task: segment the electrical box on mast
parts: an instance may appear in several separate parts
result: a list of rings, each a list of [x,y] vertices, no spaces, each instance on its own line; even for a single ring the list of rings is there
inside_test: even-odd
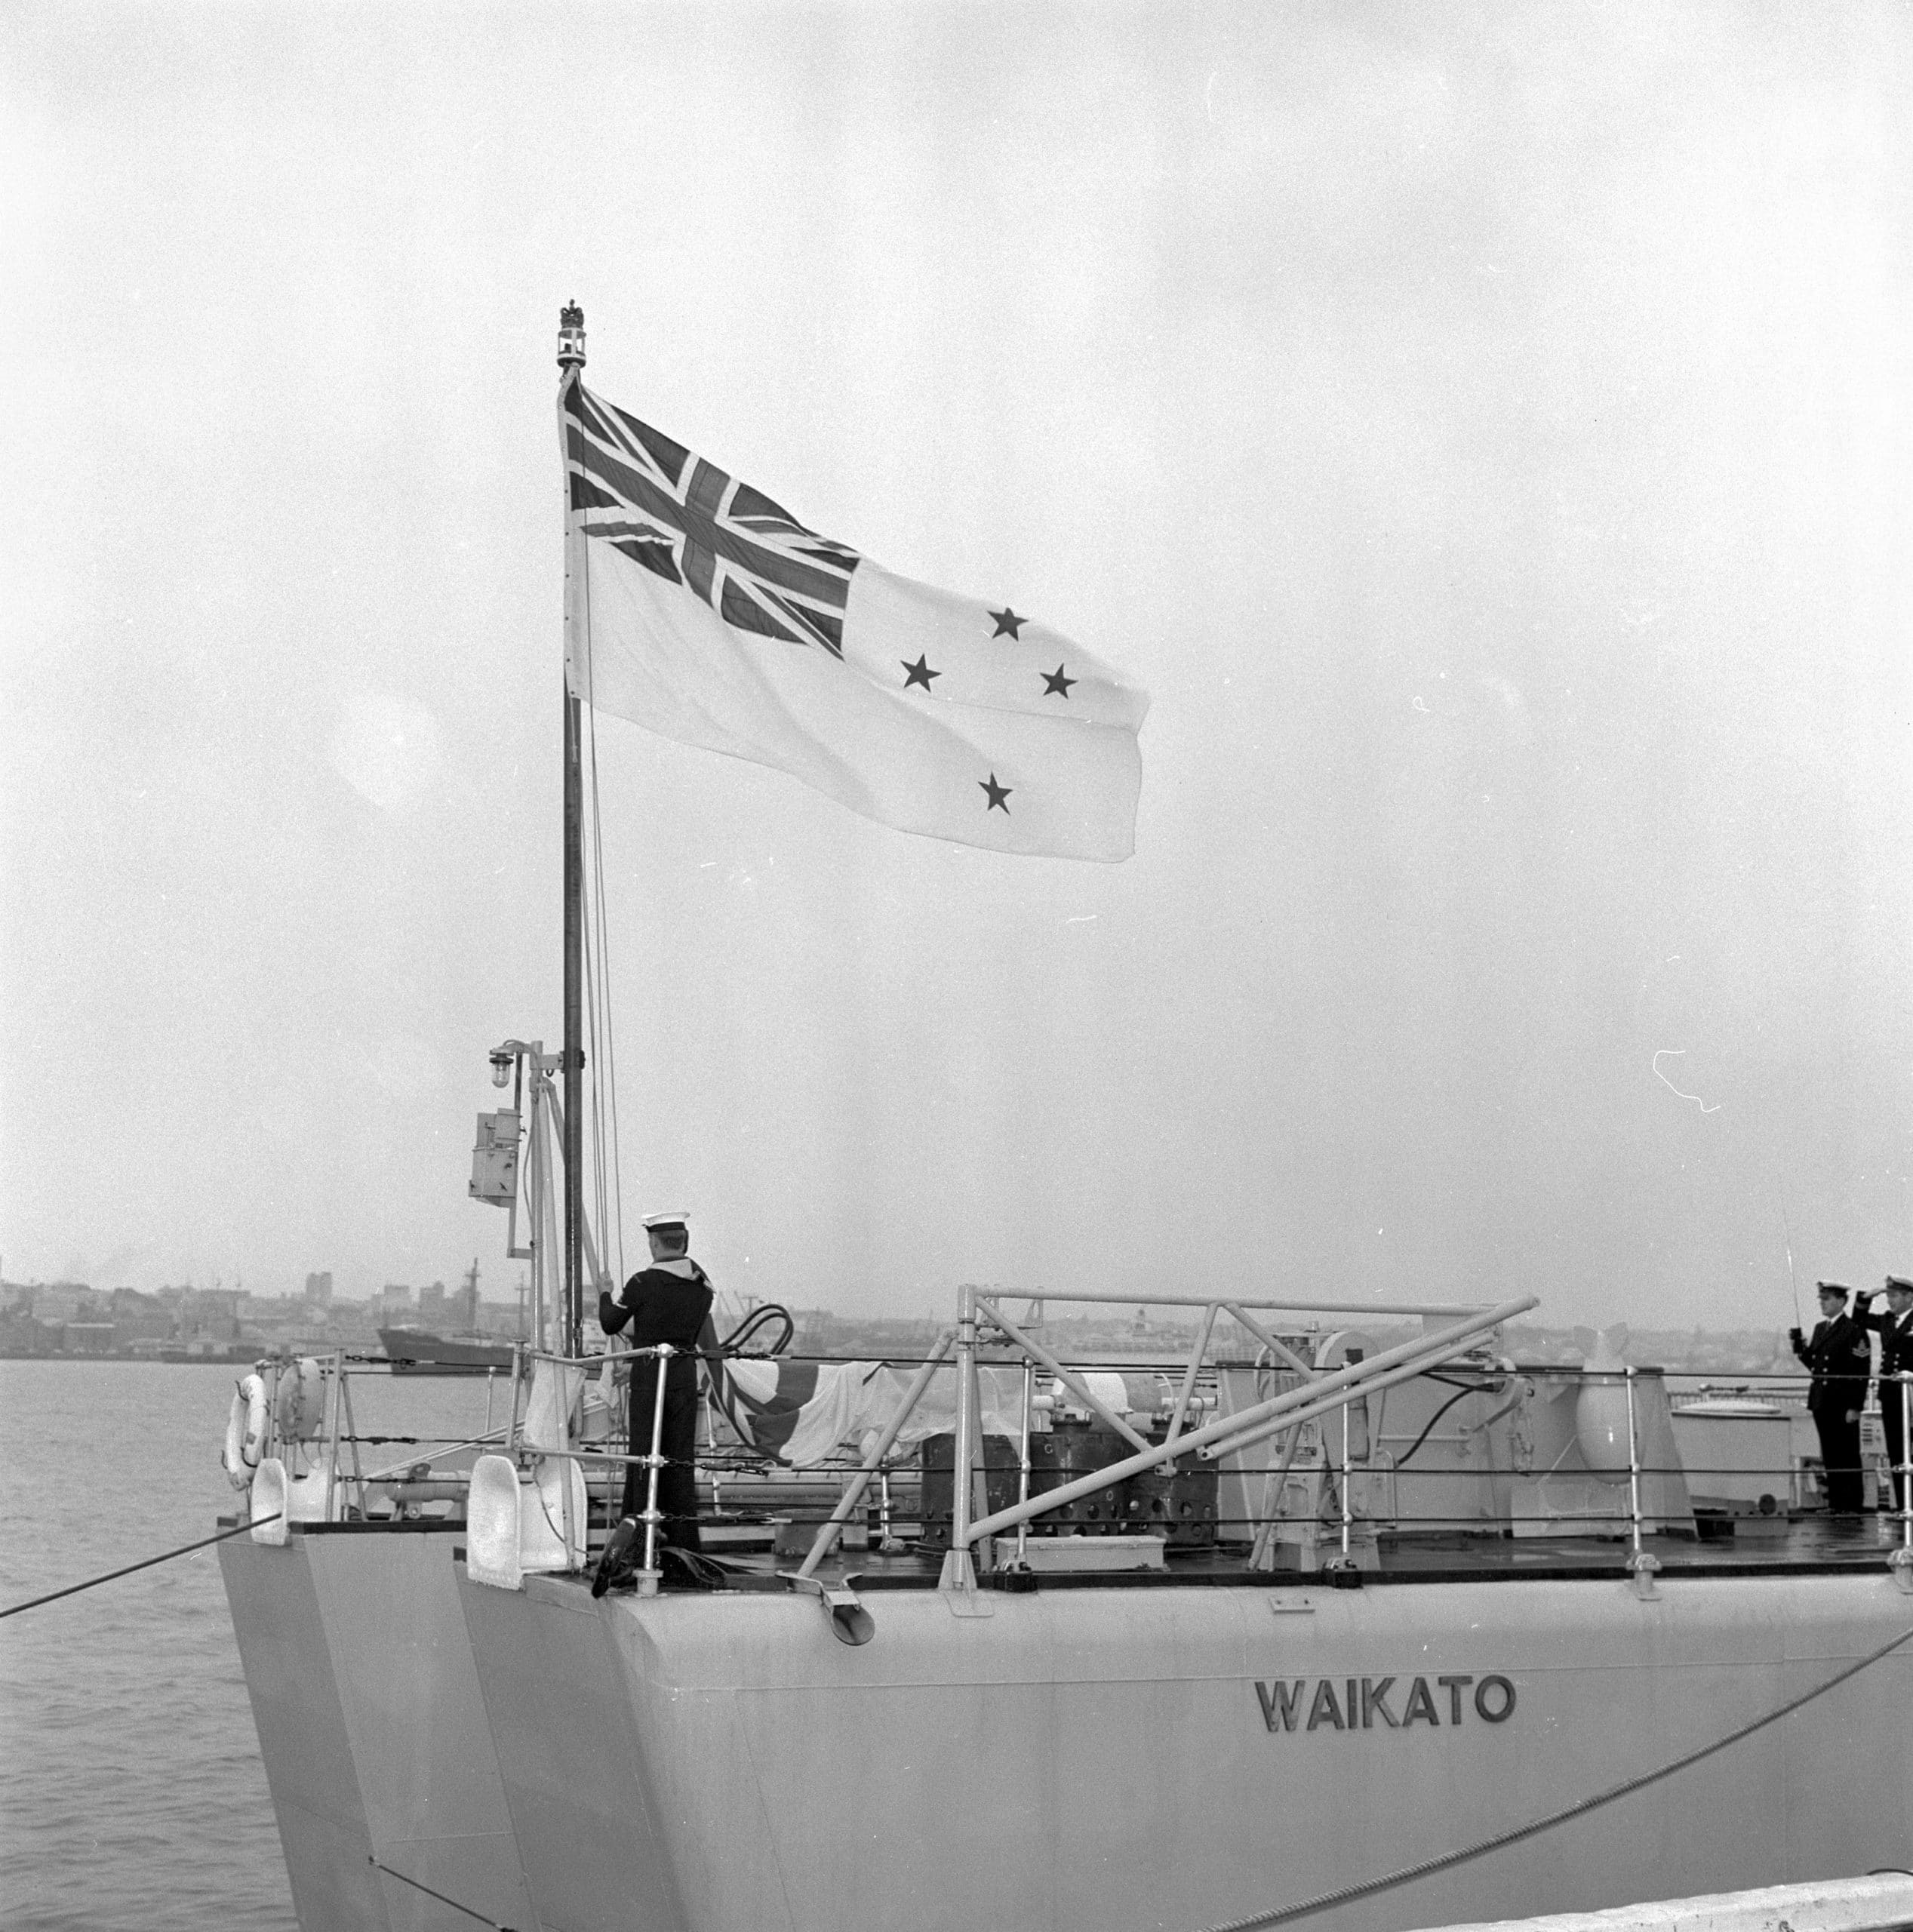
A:
[[[506,1109],[478,1115],[469,1191],[472,1198],[503,1207],[511,1207],[517,1195],[521,1117],[516,1109]]]

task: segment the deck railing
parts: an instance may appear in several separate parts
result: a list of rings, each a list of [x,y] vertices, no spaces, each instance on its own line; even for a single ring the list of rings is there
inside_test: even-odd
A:
[[[887,1364],[915,1371],[903,1398],[860,1458],[840,1450],[811,1472],[841,1486],[793,1576],[814,1579],[875,1486],[881,1541],[893,1548],[920,1458],[897,1447],[933,1377],[957,1377],[945,1586],[973,1589],[979,1568],[1023,1567],[1043,1518],[1131,1478],[1179,1466],[1232,1472],[1234,1506],[1213,1513],[1216,1537],[1247,1546],[1249,1568],[1273,1567],[1277,1541],[1303,1532],[1335,1563],[1350,1564],[1379,1528],[1395,1537],[1477,1530],[1624,1536],[1637,1586],[1650,1592],[1658,1564],[1649,1541],[1668,1524],[1650,1491],[1681,1481],[1699,1534],[1751,1532],[1812,1502],[1818,1459],[1792,1445],[1770,1463],[1658,1454],[1641,1407],[1644,1387],[1656,1389],[1647,1414],[1687,1421],[1690,1440],[1702,1422],[1777,1421],[1794,1413],[1807,1377],[1768,1373],[1725,1380],[1720,1372],[1515,1364],[1484,1356],[1481,1344],[1535,1304],[1532,1297],[1475,1309],[1152,1296],[1146,1306],[1192,1312],[1194,1340],[1183,1355],[1130,1366],[1156,1378],[1161,1393],[1152,1412],[1119,1404],[1096,1379],[1112,1367],[1076,1360],[993,1292],[966,1290],[956,1323],[922,1356]],[[390,1365],[347,1353],[263,1362],[270,1423],[264,1453],[280,1460],[289,1520],[365,1519],[377,1505],[406,1512],[456,1503],[466,1478],[444,1461],[496,1449],[521,1464],[550,1457],[598,1472],[614,1486],[596,1501],[580,1486],[587,1519],[602,1502],[608,1527],[617,1478],[633,1465],[647,1471],[643,1574],[657,1574],[662,1412],[654,1414],[644,1447],[631,1445],[614,1400],[596,1442],[527,1430],[536,1377],[604,1375],[606,1356],[563,1357],[521,1346],[509,1377],[509,1407],[499,1417],[489,1374],[485,1428],[460,1436],[406,1441],[411,1454],[374,1464],[361,1451],[392,1441],[355,1426],[352,1384]],[[1603,1474],[1626,1499],[1521,1510],[1508,1498],[1484,1513],[1484,1487],[1528,1478],[1509,1461],[1481,1458],[1490,1433],[1540,1382],[1613,1392],[1619,1458]],[[978,1368],[983,1360],[1017,1371],[1023,1392],[1011,1502],[975,1494],[983,1463]],[[1901,1461],[1878,1470],[1880,1521],[1892,1528],[1899,1567],[1913,1572],[1913,1380],[1885,1378],[1878,1394],[1901,1411]],[[1319,1331],[1299,1334],[1296,1320],[1355,1313],[1372,1322],[1405,1316],[1451,1318],[1435,1331],[1363,1360],[1336,1363]],[[1066,1412],[1102,1432],[1114,1460],[1040,1487],[1034,1438]],[[765,1451],[703,1441],[697,1463],[715,1502],[778,1466]],[[1413,1437],[1386,1429],[1387,1391],[1423,1378],[1456,1389]],[[1255,1378],[1275,1392],[1223,1413],[1223,1383],[1246,1372],[1215,1346],[1225,1316],[1256,1349]],[[1435,1430],[1447,1411],[1470,1393],[1483,1398],[1474,1420],[1445,1435]],[[597,1531],[589,1520],[565,1522],[565,1546],[583,1553]],[[1533,1474],[1540,1496],[1561,1482],[1564,1454]],[[1469,1467],[1410,1467],[1426,1445]],[[1048,1294],[1045,1303],[1106,1303],[1118,1297]],[[1447,1485],[1475,1505],[1435,1501]],[[900,1476],[907,1484],[900,1514],[891,1487]],[[1691,1392],[1685,1404],[1665,1392],[1678,1383]],[[1291,1506],[1299,1492],[1312,1514],[1303,1518]]]

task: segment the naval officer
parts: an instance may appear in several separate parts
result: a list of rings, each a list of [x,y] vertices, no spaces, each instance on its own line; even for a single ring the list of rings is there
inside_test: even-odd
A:
[[[635,1349],[669,1343],[678,1352],[663,1364],[666,1369],[660,1452],[665,1460],[657,1484],[660,1540],[684,1550],[700,1551],[694,1470],[697,1405],[697,1348],[715,1352],[715,1337],[709,1321],[715,1292],[706,1272],[690,1256],[687,1216],[679,1211],[653,1214],[644,1220],[652,1263],[632,1275],[618,1293],[601,1292],[598,1321],[607,1336],[629,1329],[629,1340]],[[632,1363],[629,1391],[630,1454],[648,1454],[654,1428],[660,1358],[638,1356]],[[640,1466],[627,1466],[622,1514],[635,1519],[645,1505],[647,1475]]]
[[[1908,1447],[1905,1429],[1905,1401],[1902,1389],[1913,1379],[1913,1278],[1889,1274],[1885,1278],[1886,1313],[1856,1307],[1856,1319],[1863,1327],[1881,1336],[1879,1385],[1882,1423],[1890,1463],[1893,1468],[1893,1508],[1902,1512],[1909,1507],[1907,1491],[1910,1478],[1899,1472],[1907,1460]],[[1869,1303],[1883,1291],[1872,1291],[1859,1298]]]
[[[1809,1338],[1797,1326],[1788,1332],[1794,1352],[1811,1372],[1807,1405],[1819,1432],[1828,1511],[1834,1515],[1859,1515],[1864,1494],[1860,1460],[1859,1424],[1871,1366],[1871,1348],[1865,1328],[1846,1312],[1848,1290],[1841,1284],[1822,1281],[1817,1284],[1822,1317]]]

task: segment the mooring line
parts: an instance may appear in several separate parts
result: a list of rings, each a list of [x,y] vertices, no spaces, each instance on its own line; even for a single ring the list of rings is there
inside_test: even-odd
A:
[[[484,1925],[493,1927],[494,1932],[515,1932],[515,1928],[491,1919],[487,1916],[382,1863],[375,1855],[368,1855],[368,1863],[379,1871],[408,1884]]]
[[[34,1598],[0,1610],[0,1620],[90,1589],[241,1534],[278,1520],[282,1512],[275,1512],[152,1557]]]
[[[1302,1903],[1205,1927],[1204,1932],[1260,1932],[1434,1874],[1532,1836],[1645,1788],[1736,1743],[1818,1698],[1913,1640],[1913,1627],[1813,1687],[1731,1733],[1653,1770],[1545,1817],[1499,1833],[1466,1847],[1432,1858],[1383,1878],[1344,1887]]]

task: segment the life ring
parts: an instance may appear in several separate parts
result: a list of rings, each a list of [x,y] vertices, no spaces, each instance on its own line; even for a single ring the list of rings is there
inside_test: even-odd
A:
[[[274,1414],[279,1439],[287,1442],[305,1442],[317,1437],[323,1424],[325,1406],[324,1374],[317,1358],[302,1358],[283,1367],[278,1374]]]
[[[235,1488],[243,1490],[249,1487],[265,1446],[268,1404],[263,1379],[254,1373],[238,1382],[230,1406],[222,1462]]]

